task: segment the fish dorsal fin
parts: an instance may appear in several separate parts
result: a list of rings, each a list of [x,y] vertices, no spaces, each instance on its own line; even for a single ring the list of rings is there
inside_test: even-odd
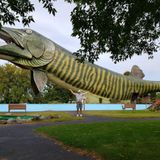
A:
[[[36,93],[34,94],[39,94],[37,93],[42,92],[47,82],[47,76],[45,72],[37,70],[33,70],[32,72],[31,70],[31,80],[33,91]]]

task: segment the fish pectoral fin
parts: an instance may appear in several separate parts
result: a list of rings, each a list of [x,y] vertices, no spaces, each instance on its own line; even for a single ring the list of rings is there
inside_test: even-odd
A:
[[[37,58],[41,57],[44,53],[45,52],[45,48],[44,44],[42,40],[37,41],[37,39],[32,39],[32,41],[27,41],[27,45],[28,49],[32,55],[33,56],[36,58]]]
[[[39,94],[37,93],[42,92],[46,84],[48,79],[46,73],[42,71],[37,70],[33,70],[32,72],[31,70],[31,82],[33,90],[35,93],[35,94]]]

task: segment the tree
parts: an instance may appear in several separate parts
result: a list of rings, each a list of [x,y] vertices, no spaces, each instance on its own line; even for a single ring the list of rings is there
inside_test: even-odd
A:
[[[153,52],[158,51],[159,48],[158,43],[156,43],[160,35],[160,0],[105,0],[74,0],[77,2],[77,6],[74,9],[71,15],[72,16],[73,30],[73,36],[77,36],[80,40],[81,44],[81,48],[75,54],[83,59],[87,59],[91,62],[93,62],[99,58],[99,54],[104,53],[111,53],[111,57],[115,63],[121,60],[126,60],[127,58],[131,58],[134,54],[139,55],[143,53],[147,53],[151,57],[153,56]]]
[[[43,96],[44,94],[44,99],[47,100],[47,103],[51,103],[55,102],[59,103],[57,102],[61,103],[59,102],[64,103],[68,103],[69,99],[72,98],[73,98],[73,96],[70,91],[67,90],[63,88],[52,83],[48,82],[44,91]]]
[[[32,97],[29,91],[31,90],[30,79],[30,74],[27,70],[21,69],[15,66],[10,64],[6,64],[5,66],[0,66],[0,80],[1,78],[0,85],[0,102],[3,103],[13,103],[28,102],[32,100]]]
[[[25,25],[23,26],[29,25],[30,22],[34,22],[33,16],[29,15],[35,10],[34,4],[29,1],[31,0],[1,0],[0,3],[0,29],[2,25],[7,24],[14,25],[17,20],[19,23],[21,18],[21,22]],[[53,6],[53,1],[56,1],[54,0],[38,0],[41,4],[42,2],[43,7],[47,9],[50,14],[55,15],[56,11],[54,7]]]
[[[130,58],[135,54],[140,55],[144,53],[148,54],[149,58],[153,58],[153,53],[159,50],[158,40],[160,35],[160,0],[64,0],[71,3],[74,2],[76,5],[71,14],[71,18],[73,26],[73,31],[72,36],[76,36],[80,39],[81,47],[75,54],[79,57],[81,61],[86,59],[92,63],[99,58],[99,55],[103,53],[110,53],[112,58],[114,62],[116,62]],[[29,14],[34,11],[34,4],[31,3],[30,0],[0,0],[0,26],[7,23],[12,24],[16,21],[20,21],[21,17],[23,25],[29,25],[30,21],[34,21],[33,17]],[[43,4],[44,8],[48,9],[48,12],[55,15],[56,11],[53,5],[54,0],[39,0],[39,2]]]

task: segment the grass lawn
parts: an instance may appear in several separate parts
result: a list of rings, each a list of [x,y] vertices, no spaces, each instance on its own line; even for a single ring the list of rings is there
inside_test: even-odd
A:
[[[37,129],[37,131],[46,135],[49,137],[56,139],[63,142],[63,144],[69,146],[82,149],[82,150],[86,150],[89,152],[93,152],[99,155],[101,159],[108,160],[156,160],[160,159],[160,154],[159,150],[160,146],[160,121],[131,121],[129,122],[105,122],[101,123],[81,124],[61,125],[57,126],[43,127]]]
[[[128,118],[145,118],[149,117],[151,118],[156,117],[160,117],[160,112],[152,112],[148,110],[134,110],[136,111],[130,110],[116,110],[118,111],[114,110],[114,111],[112,110],[110,111],[86,111],[83,113],[90,115],[102,116],[113,117]]]

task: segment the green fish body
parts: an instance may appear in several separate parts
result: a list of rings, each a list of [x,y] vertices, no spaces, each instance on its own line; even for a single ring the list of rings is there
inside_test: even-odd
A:
[[[109,98],[120,99],[118,100],[127,99],[131,99],[133,95],[145,95],[148,93],[160,91],[160,82],[152,81],[148,81],[137,78],[133,76],[128,76],[117,73],[94,64],[88,62],[80,63],[74,55],[62,47],[55,43],[38,33],[32,30],[7,28],[3,28],[0,32],[0,37],[6,41],[7,45],[0,47],[0,58],[7,60],[23,68],[31,70],[32,74],[32,85],[36,87],[35,92],[42,91],[48,79],[61,86],[65,88],[70,89],[76,90],[80,89],[102,97]],[[9,43],[10,40],[13,43]]]

